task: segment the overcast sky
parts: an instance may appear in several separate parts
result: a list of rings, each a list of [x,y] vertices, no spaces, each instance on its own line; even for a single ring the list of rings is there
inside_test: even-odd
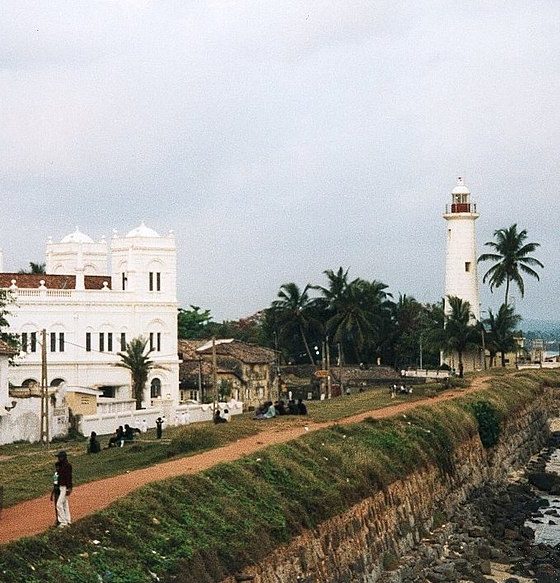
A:
[[[477,222],[479,253],[496,229],[518,222],[541,247],[536,255],[545,265],[540,282],[527,281],[525,299],[515,303],[524,317],[558,318],[559,281],[560,44],[558,0],[454,1],[299,0],[55,1],[0,0],[0,189],[2,216],[0,238],[5,270],[17,270],[31,261],[44,261],[46,238],[60,239],[78,226],[93,238],[133,228],[142,221],[162,234],[173,228],[177,235],[180,304],[208,307],[217,320],[247,316],[270,304],[282,283],[324,283],[323,270],[349,266],[351,277],[382,280],[396,296],[401,292],[432,303],[443,296],[445,225],[442,214],[458,175],[464,176],[481,215]],[[497,307],[504,293],[482,292],[482,308]]]

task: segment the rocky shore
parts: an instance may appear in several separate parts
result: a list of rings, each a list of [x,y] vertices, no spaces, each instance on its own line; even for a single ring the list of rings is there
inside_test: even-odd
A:
[[[390,554],[385,557],[385,572],[381,580],[393,583],[441,582],[506,583],[524,583],[530,581],[541,583],[560,583],[560,545],[553,546],[535,542],[535,526],[546,525],[552,528],[557,524],[560,534],[560,512],[553,506],[560,505],[560,476],[546,471],[547,465],[555,451],[560,447],[560,432],[555,432],[544,450],[530,462],[524,471],[513,477],[509,483],[487,485],[476,490],[451,518],[436,514],[433,532],[428,533],[409,555],[398,557]]]

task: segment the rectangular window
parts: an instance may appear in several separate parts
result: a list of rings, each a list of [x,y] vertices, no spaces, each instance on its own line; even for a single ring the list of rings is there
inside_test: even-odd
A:
[[[465,272],[470,272],[471,268],[471,262],[465,262]]]
[[[60,352],[64,352],[65,350],[65,335],[62,331],[60,334],[59,332],[59,350]]]
[[[161,291],[161,274],[160,272],[156,272],[156,289],[157,291]]]
[[[113,333],[107,333],[107,350],[110,352],[114,351],[113,350]]]
[[[125,351],[126,349],[126,333],[122,332],[120,336],[120,349],[121,351]]]
[[[149,272],[149,291],[153,291],[154,278],[154,274],[153,272]]]
[[[125,289],[126,291],[127,279],[126,272],[125,274],[124,271],[121,275],[121,282],[123,292]]]
[[[37,350],[37,334],[36,332],[32,332],[30,335],[30,351],[32,352],[36,352]]]
[[[28,348],[28,334],[26,333],[22,333],[21,336],[21,349],[22,351],[27,352]]]
[[[99,350],[100,352],[104,352],[105,348],[105,337],[104,333],[99,333]]]
[[[86,332],[85,348],[87,352],[91,352],[91,334],[90,332]]]
[[[152,331],[149,335],[149,348],[151,351],[154,350],[154,334]]]
[[[56,350],[56,333],[52,332],[50,334],[50,350],[51,352],[55,352]]]
[[[156,351],[160,352],[161,350],[161,334],[159,331],[156,335]]]

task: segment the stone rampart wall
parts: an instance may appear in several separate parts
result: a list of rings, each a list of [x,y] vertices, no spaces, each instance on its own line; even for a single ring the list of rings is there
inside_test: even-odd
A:
[[[548,392],[516,415],[504,421],[499,443],[489,451],[484,449],[477,434],[460,445],[453,454],[454,468],[447,474],[434,465],[415,472],[405,480],[396,482],[342,514],[321,524],[314,530],[305,532],[274,552],[258,565],[248,566],[242,573],[254,576],[254,583],[302,582],[309,583],[374,583],[380,579],[384,562],[404,554],[423,538],[429,536],[434,514],[439,511],[450,511],[458,504],[464,501],[472,490],[484,483],[504,480],[510,470],[518,468],[545,445],[549,434],[548,419],[550,412],[557,409],[552,392]],[[222,583],[233,583],[237,580],[230,576]]]

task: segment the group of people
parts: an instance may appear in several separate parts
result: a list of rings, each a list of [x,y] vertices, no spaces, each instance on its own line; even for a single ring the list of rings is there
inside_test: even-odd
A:
[[[411,386],[409,387],[406,386],[402,384],[398,386],[394,383],[391,388],[391,398],[395,398],[398,394],[412,394],[413,390]]]
[[[133,427],[128,424],[118,427],[113,435],[109,439],[107,448],[118,447],[123,447],[126,443],[134,440],[134,434],[146,433],[148,428],[146,420],[142,420],[141,427]],[[95,431],[92,431],[88,440],[87,449],[87,453],[93,454],[101,451],[101,445]],[[156,439],[162,439],[164,419],[159,416],[156,420]]]
[[[297,404],[295,399],[290,399],[287,404],[282,399],[275,402],[269,401],[265,402],[256,409],[254,418],[259,420],[272,418],[277,416],[288,415],[307,415],[307,408],[302,399],[298,399]]]

